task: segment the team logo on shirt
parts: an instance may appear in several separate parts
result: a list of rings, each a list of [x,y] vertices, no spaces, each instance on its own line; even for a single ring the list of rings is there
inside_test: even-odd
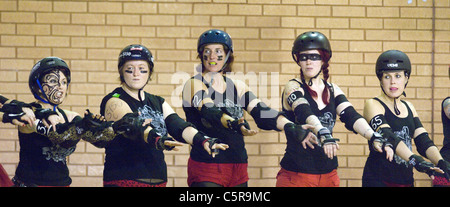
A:
[[[325,112],[322,116],[318,116],[318,118],[322,125],[323,126],[327,128],[328,128],[331,132],[335,124],[335,119],[333,118],[333,114],[330,112]]]
[[[217,104],[217,107],[220,107],[224,112],[232,117],[232,118],[237,119],[243,117],[244,113],[242,107],[241,108],[240,104],[236,104],[232,101],[228,99],[225,99],[224,101]]]
[[[64,148],[58,145],[54,145],[50,147],[43,147],[42,150],[42,154],[46,156],[45,159],[48,160],[52,160],[55,162],[61,162],[64,164],[66,164],[66,157],[67,157],[75,151],[76,146],[75,146],[68,148]]]
[[[152,128],[156,130],[157,134],[158,134],[161,136],[166,136],[168,132],[164,121],[164,117],[162,113],[162,112],[154,110],[150,107],[151,106],[146,105],[142,107],[137,108],[139,109],[137,110],[141,113],[141,117],[145,119],[152,119],[151,126]]]
[[[404,125],[401,131],[394,131],[394,134],[404,142],[411,151],[412,149],[412,140],[409,134],[410,131],[408,127]],[[394,155],[394,159],[397,164],[403,164],[406,166],[408,166],[409,165],[407,161],[404,160],[397,155]]]

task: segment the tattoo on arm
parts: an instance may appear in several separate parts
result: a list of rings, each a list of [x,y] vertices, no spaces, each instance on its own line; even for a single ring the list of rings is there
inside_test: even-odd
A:
[[[105,116],[106,120],[110,121],[114,121],[119,119],[122,117],[119,117],[117,113],[115,113],[117,109],[122,108],[124,104],[122,101],[118,100],[115,100],[110,103],[112,104],[107,104],[107,106],[105,112]]]

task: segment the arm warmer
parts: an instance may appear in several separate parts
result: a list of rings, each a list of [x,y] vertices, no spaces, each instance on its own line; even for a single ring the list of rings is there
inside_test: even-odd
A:
[[[81,137],[77,132],[77,127],[76,125],[81,122],[82,118],[78,116],[74,118],[72,122],[68,123],[61,123],[56,125],[56,132],[53,131],[52,126],[48,127],[49,128],[45,127],[45,126],[41,120],[36,120],[37,124],[36,125],[36,131],[37,133],[48,137],[49,140],[54,144],[60,145],[60,146],[65,148],[69,148],[74,146],[80,141]]]

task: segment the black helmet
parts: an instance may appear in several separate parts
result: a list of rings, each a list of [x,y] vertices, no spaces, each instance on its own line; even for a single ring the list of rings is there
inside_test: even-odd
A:
[[[330,55],[330,59],[332,55],[331,47],[329,41],[327,37],[321,33],[316,31],[309,31],[299,35],[293,43],[292,52],[293,59],[297,62],[298,62],[296,57],[295,54],[296,54],[303,51],[318,49],[316,50],[322,50],[327,51]]]
[[[411,73],[411,64],[410,60],[406,54],[401,51],[397,50],[390,50],[383,52],[378,58],[376,64],[376,69],[375,71],[378,78],[379,79],[381,79],[383,72],[389,71],[393,71],[404,70],[407,77],[408,75],[408,78]]]
[[[118,69],[120,69],[125,63],[126,62],[130,60],[143,60],[148,62],[150,70],[152,70],[154,65],[153,60],[154,59],[149,49],[142,45],[137,44],[133,44],[126,47],[120,52],[118,62]]]
[[[67,79],[67,85],[69,85],[71,78],[70,70],[68,66],[65,61],[58,57],[46,57],[37,62],[33,67],[30,73],[29,80],[29,87],[31,91],[35,98],[45,102],[48,102],[47,98],[39,96],[41,88],[39,81],[40,81],[41,77],[51,70],[58,69],[63,72]]]
[[[125,82],[122,74],[120,71],[121,67],[128,61],[133,60],[143,60],[148,62],[149,66],[150,73],[148,79],[150,81],[150,77],[153,72],[154,62],[153,64],[154,59],[152,54],[149,49],[142,45],[138,44],[134,44],[126,47],[120,52],[118,62],[118,70],[120,75],[120,79],[122,83]]]
[[[198,40],[197,50],[199,54],[202,52],[201,50],[204,45],[212,43],[219,43],[224,45],[225,49],[229,49],[232,53],[233,51],[233,47],[232,40],[229,34],[221,30],[216,29],[206,30],[203,34],[201,34]]]

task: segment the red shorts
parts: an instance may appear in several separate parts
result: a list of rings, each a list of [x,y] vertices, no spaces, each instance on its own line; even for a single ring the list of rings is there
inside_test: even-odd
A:
[[[340,183],[340,180],[337,173],[336,169],[329,173],[323,174],[312,174],[300,173],[286,170],[282,168],[277,175],[276,187],[339,187]]]
[[[109,186],[120,187],[166,187],[167,182],[165,182],[158,184],[150,184],[139,182],[132,180],[115,180],[113,181],[104,181],[104,185],[105,187]]]
[[[10,187],[14,185],[13,183],[9,177],[7,173],[4,169],[0,163],[0,187]]]
[[[384,181],[382,181],[386,187],[413,187],[413,185],[411,184],[400,184],[392,183]]]
[[[436,175],[435,174],[435,179],[433,181],[433,186],[438,187],[450,187],[450,183],[444,176]]]
[[[245,183],[249,180],[247,169],[248,165],[247,163],[209,163],[199,162],[195,161],[190,158],[188,161],[188,185],[190,186],[196,182],[212,182],[220,185],[226,187],[231,187],[239,185]]]

